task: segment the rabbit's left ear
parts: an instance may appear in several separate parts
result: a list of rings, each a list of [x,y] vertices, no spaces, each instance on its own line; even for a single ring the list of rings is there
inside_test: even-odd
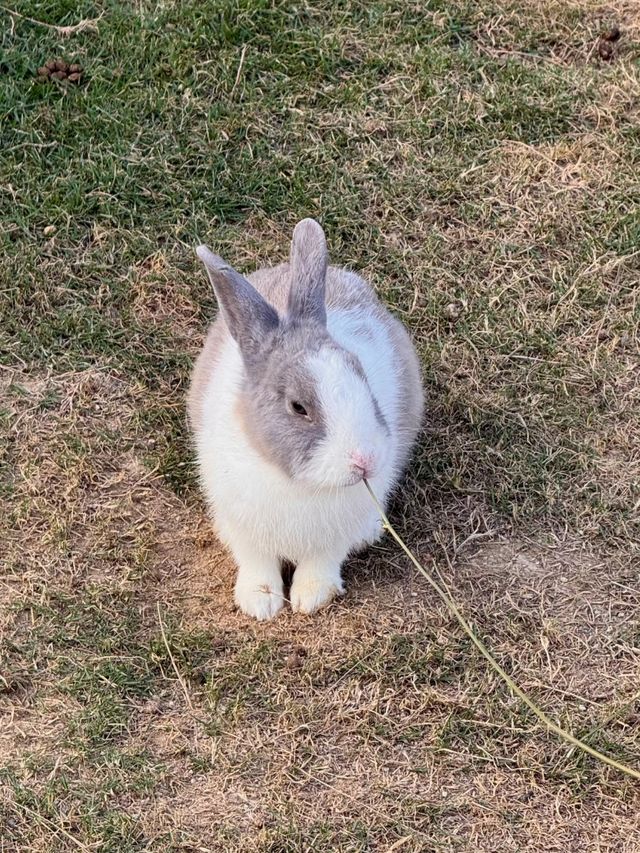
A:
[[[211,282],[222,313],[232,337],[236,340],[246,364],[255,361],[258,356],[267,335],[278,327],[279,319],[276,311],[245,278],[205,246],[201,245],[196,250],[198,256],[205,266]]]
[[[288,315],[290,319],[316,322],[326,327],[325,285],[328,257],[325,235],[320,225],[314,219],[304,219],[298,223],[294,230],[291,247],[290,263],[291,273],[291,284],[288,301]]]

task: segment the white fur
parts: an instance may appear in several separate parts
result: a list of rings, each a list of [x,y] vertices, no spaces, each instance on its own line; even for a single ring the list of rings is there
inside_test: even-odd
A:
[[[385,463],[388,457],[387,448],[388,434],[377,419],[370,389],[362,378],[350,369],[341,351],[322,351],[308,359],[308,366],[316,381],[316,388],[327,428],[327,434],[311,460],[304,468],[304,476],[309,478],[311,484],[323,484],[328,487],[342,487],[356,483],[352,461],[355,454],[371,460],[371,476],[385,471]]]
[[[309,614],[343,591],[339,568],[348,554],[379,538],[382,529],[378,514],[363,483],[336,487],[350,478],[350,451],[373,451],[375,471],[369,482],[381,500],[386,498],[395,481],[399,408],[397,384],[389,373],[393,359],[392,346],[385,328],[373,318],[367,319],[347,311],[328,313],[328,330],[337,342],[358,356],[391,434],[384,433],[375,416],[369,392],[361,377],[346,369],[340,353],[315,356],[310,362],[328,425],[328,437],[309,465],[310,482],[294,482],[257,452],[246,437],[236,411],[237,395],[244,370],[238,346],[230,337],[226,340],[218,363],[210,378],[203,406],[203,425],[197,436],[201,478],[208,501],[213,508],[216,529],[223,542],[230,548],[239,567],[235,598],[241,610],[259,619],[270,619],[281,609],[284,600],[279,561],[283,557],[297,564],[291,589],[292,608]],[[332,488],[319,487],[327,482]]]

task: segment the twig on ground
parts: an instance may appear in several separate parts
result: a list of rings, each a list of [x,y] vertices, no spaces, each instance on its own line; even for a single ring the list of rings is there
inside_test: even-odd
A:
[[[83,19],[76,24],[67,26],[55,25],[29,17],[3,5],[0,5],[0,9],[11,16],[54,31],[60,35],[66,37],[84,31],[98,31],[97,24],[105,13],[101,13],[96,19]]]
[[[229,96],[230,100],[232,98],[239,83],[244,63],[246,53],[247,49],[247,45],[245,44],[242,49],[239,63],[234,83],[230,92]]]

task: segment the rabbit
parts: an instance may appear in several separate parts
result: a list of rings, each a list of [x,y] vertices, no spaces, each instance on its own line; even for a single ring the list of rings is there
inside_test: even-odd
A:
[[[207,271],[220,308],[194,367],[187,403],[188,416],[196,447],[200,481],[220,539],[236,561],[235,604],[246,614],[262,621],[275,617],[285,603],[281,561],[295,564],[289,599],[293,610],[310,615],[344,591],[340,568],[348,555],[379,539],[383,531],[379,514],[362,480],[366,479],[379,499],[385,503],[406,466],[422,422],[423,394],[419,361],[405,328],[378,300],[371,286],[353,272],[329,265],[324,231],[314,219],[304,219],[294,228],[289,262],[242,276],[204,245],[196,250]]]

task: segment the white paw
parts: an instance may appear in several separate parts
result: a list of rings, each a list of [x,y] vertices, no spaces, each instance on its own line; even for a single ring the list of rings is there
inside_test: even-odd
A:
[[[263,621],[271,619],[277,615],[284,605],[284,598],[282,585],[278,588],[274,588],[274,585],[264,584],[258,585],[254,583],[237,581],[235,589],[235,603],[244,613],[258,620]]]
[[[311,614],[331,602],[336,596],[344,593],[344,587],[339,574],[335,576],[306,576],[303,571],[300,575],[297,570],[294,575],[290,591],[290,598],[293,611]]]

